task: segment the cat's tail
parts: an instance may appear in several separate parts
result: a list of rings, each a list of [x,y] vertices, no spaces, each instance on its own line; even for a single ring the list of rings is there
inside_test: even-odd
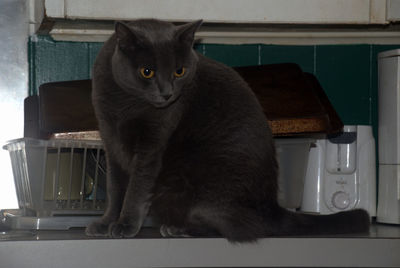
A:
[[[331,235],[340,234],[363,233],[368,233],[370,224],[370,216],[365,210],[359,209],[341,212],[335,214],[325,215],[303,214],[289,211],[282,208],[280,215],[279,225],[274,228],[276,232],[274,235]]]

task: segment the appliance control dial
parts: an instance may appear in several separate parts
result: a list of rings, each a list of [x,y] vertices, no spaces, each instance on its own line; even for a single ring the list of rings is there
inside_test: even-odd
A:
[[[349,194],[343,191],[337,191],[339,192],[335,192],[332,197],[332,203],[334,207],[340,210],[344,210],[349,207],[350,203],[350,199]]]

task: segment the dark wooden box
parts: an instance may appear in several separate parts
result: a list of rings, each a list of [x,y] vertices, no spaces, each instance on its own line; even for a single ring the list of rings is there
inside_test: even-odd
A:
[[[303,72],[298,65],[288,63],[234,68],[246,80],[260,101],[272,130],[274,136],[288,136],[317,134],[330,134],[342,131],[343,124],[314,75]],[[25,137],[48,138],[55,133],[59,133],[98,130],[97,124],[91,101],[91,80],[80,80],[78,81],[71,81],[47,83],[40,86],[38,96],[30,96],[25,101]]]

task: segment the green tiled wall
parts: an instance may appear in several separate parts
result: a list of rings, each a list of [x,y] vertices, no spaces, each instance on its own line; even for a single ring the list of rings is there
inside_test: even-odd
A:
[[[332,100],[335,107],[339,107],[339,113],[341,117],[346,119],[346,124],[367,124],[371,122],[371,115],[369,111],[371,103],[370,92],[370,45],[360,45],[356,46],[347,46],[343,47],[331,46],[320,46],[316,47],[316,55],[325,55],[322,57],[316,57],[316,68],[315,73],[320,81],[328,96]]]
[[[377,124],[377,53],[386,50],[400,48],[400,45],[339,45],[295,46],[271,45],[231,45],[201,44],[196,46],[197,50],[207,56],[231,66],[237,66],[292,62],[299,64],[304,71],[312,73],[317,77],[333,105],[345,124],[372,124],[376,134]],[[33,36],[29,42],[30,76],[30,94],[35,94],[39,85],[46,82],[81,79],[89,78],[92,64],[102,44],[98,43],[55,42],[49,36]]]
[[[303,71],[315,74],[315,46],[289,46],[267,45],[262,45],[260,48],[260,64],[269,64],[287,62],[295,62],[301,67]]]
[[[224,63],[230,66],[238,66],[259,65],[259,45],[228,45],[230,46],[224,45],[217,45],[209,44],[207,45],[202,45],[203,48],[201,52],[205,55],[216,60]]]

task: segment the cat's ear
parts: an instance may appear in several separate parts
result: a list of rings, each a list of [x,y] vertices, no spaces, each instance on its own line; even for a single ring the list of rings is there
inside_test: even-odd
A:
[[[176,34],[177,39],[188,46],[193,46],[194,40],[194,36],[195,32],[199,29],[203,22],[202,20],[198,20],[193,22],[182,25],[177,27]]]
[[[123,50],[131,48],[140,47],[144,46],[145,40],[144,36],[140,33],[131,29],[128,25],[123,22],[117,21],[115,24],[115,30],[118,46]]]

